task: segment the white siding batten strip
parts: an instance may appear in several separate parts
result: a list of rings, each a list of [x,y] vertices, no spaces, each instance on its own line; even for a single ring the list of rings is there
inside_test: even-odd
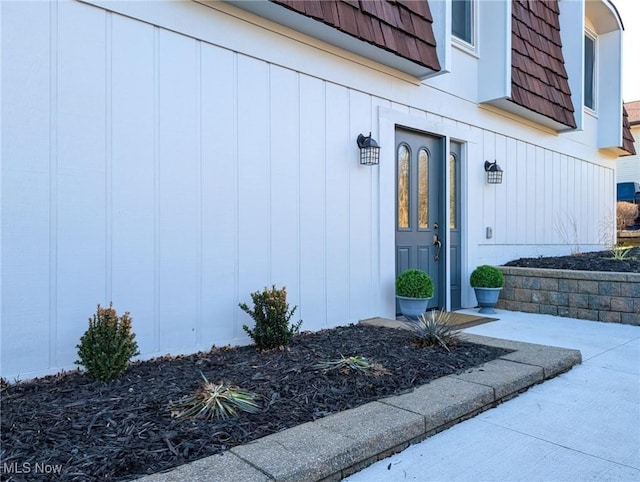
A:
[[[112,300],[113,270],[113,97],[112,93],[113,89],[113,30],[112,26],[113,18],[111,12],[106,12],[105,17],[105,71],[106,75],[105,92],[105,203],[105,304]]]
[[[377,304],[374,300],[373,293],[377,293],[376,287],[379,286],[379,258],[377,250],[377,237],[373,234],[379,232],[377,226],[379,219],[379,204],[375,202],[378,198],[378,185],[375,181],[379,172],[377,165],[369,172],[370,208],[369,235],[370,247],[370,260],[371,272],[368,295],[367,311],[372,313],[375,309]],[[370,125],[378,128],[378,113],[374,103],[374,96],[369,96],[370,104],[369,108],[370,112]],[[375,134],[374,139],[379,139],[379,129],[375,128],[372,130]]]
[[[235,268],[234,273],[234,299],[237,305],[239,300],[240,280],[240,264],[239,260],[240,246],[240,224],[239,220],[240,212],[240,169],[239,154],[240,150],[239,121],[239,110],[240,106],[239,95],[239,66],[238,53],[233,51],[233,95],[235,107],[233,111],[234,139],[231,140],[234,147],[234,157],[230,161],[234,163],[234,173],[235,177],[234,181],[236,197],[235,198],[235,210],[233,218],[235,223],[234,228],[234,264]],[[239,317],[239,310],[235,309],[233,317],[234,327],[233,334],[236,339],[240,338],[244,332],[241,321]]]
[[[268,178],[266,198],[268,200],[266,208],[268,231],[266,252],[267,262],[267,278],[269,284],[274,283],[272,266],[273,260],[272,250],[273,250],[273,189],[273,167],[272,148],[273,144],[272,139],[273,132],[270,120],[270,116],[272,112],[272,101],[271,97],[272,87],[272,70],[274,67],[271,63],[266,63],[266,88],[264,93],[266,106],[265,107],[265,119],[266,142],[264,149],[266,156]]]
[[[153,92],[154,96],[153,105],[153,157],[154,169],[153,173],[154,187],[154,208],[153,220],[154,240],[153,252],[154,274],[153,306],[154,334],[153,345],[156,351],[160,351],[161,347],[160,318],[161,318],[160,303],[160,274],[161,270],[160,261],[160,154],[160,118],[159,114],[160,96],[159,80],[160,74],[159,44],[160,36],[160,29],[157,27],[153,27],[154,31],[153,48]]]
[[[303,308],[301,305],[302,293],[302,236],[301,232],[302,220],[302,210],[301,187],[302,183],[301,172],[301,145],[300,141],[301,137],[301,115],[300,111],[302,103],[301,95],[300,76],[300,72],[295,72],[296,88],[296,117],[297,115],[296,124],[297,127],[296,132],[297,136],[296,151],[296,175],[297,197],[297,227],[296,231],[297,237],[297,285],[297,291],[298,301],[296,305],[300,306],[298,314],[299,316]]]
[[[328,120],[327,111],[327,82],[322,81],[322,101],[324,116],[322,139],[324,139],[323,146],[323,170],[324,174],[323,179],[324,207],[323,232],[323,273],[324,295],[324,304],[325,308],[324,315],[324,327],[328,326],[329,322],[329,316],[328,318],[329,308],[328,283],[328,264],[329,260],[328,251],[328,235],[327,237],[328,223],[327,219],[328,217],[328,160],[327,145],[328,141],[327,136],[327,124]]]
[[[195,346],[200,345],[203,341],[202,327],[203,323],[203,238],[203,157],[202,134],[202,125],[203,121],[202,114],[202,47],[201,42],[197,41],[195,45],[196,54],[195,59],[196,66],[195,79],[196,84],[195,88],[196,96],[196,145],[197,195],[196,207],[197,211],[196,226],[196,311],[195,336]]]
[[[49,156],[49,267],[49,368],[57,367],[57,279],[57,215],[58,201],[57,196],[58,152],[58,134],[57,129],[58,121],[57,117],[58,111],[58,3],[52,1],[49,5],[50,19],[50,55],[49,60],[50,66],[49,123],[49,141],[50,145]]]

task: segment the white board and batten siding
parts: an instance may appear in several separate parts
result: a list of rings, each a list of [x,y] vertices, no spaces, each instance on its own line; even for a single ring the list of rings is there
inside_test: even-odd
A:
[[[287,287],[289,300],[308,330],[359,320],[376,311],[372,219],[374,169],[352,169],[357,150],[354,140],[363,117],[368,130],[373,118],[370,96],[138,21],[81,3],[65,2],[50,5],[34,4],[29,9],[3,4],[3,43],[15,40],[15,58],[3,57],[3,128],[31,139],[3,136],[3,241],[2,376],[23,377],[73,365],[77,343],[97,305],[114,301],[116,310],[131,312],[141,352],[146,355],[210,348],[212,344],[242,343],[248,341],[241,325],[252,321],[237,306],[240,301],[250,302],[249,294],[272,284]],[[41,36],[31,38],[34,21]],[[34,58],[33,64],[25,64],[19,57]],[[24,79],[37,74],[39,82]]]
[[[190,2],[184,8],[197,13],[197,21],[182,20],[170,28],[80,2],[0,2],[2,46],[1,279],[2,377],[23,379],[74,367],[76,345],[98,303],[131,313],[142,356],[195,351],[216,345],[248,343],[241,325],[252,322],[237,304],[251,301],[249,294],[272,284],[287,287],[289,303],[299,307],[295,319],[303,319],[302,329],[316,330],[375,316],[393,316],[394,251],[394,129],[396,124],[447,136],[463,143],[462,176],[463,280],[477,264],[571,249],[553,224],[566,213],[587,245],[600,245],[598,224],[613,199],[614,171],[607,159],[589,157],[597,150],[574,139],[565,139],[469,102],[464,96],[417,84],[364,60],[355,62],[322,44],[260,26],[257,22]],[[356,136],[371,131],[383,147],[380,167],[359,167]],[[197,33],[205,25],[235,25],[240,40],[212,41]],[[495,186],[484,183],[483,161],[497,159],[505,172],[505,183]],[[263,57],[260,39],[281,45],[277,63]],[[147,3],[146,13],[161,13],[179,4]],[[469,287],[463,287],[463,305],[475,303]],[[308,63],[314,54],[324,73]],[[484,238],[487,226],[493,227],[493,238]]]

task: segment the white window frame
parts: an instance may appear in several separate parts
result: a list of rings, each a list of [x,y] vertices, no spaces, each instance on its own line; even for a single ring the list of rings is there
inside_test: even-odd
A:
[[[589,37],[593,42],[593,52],[592,93],[592,100],[593,106],[587,106],[586,101],[586,88],[584,92],[585,97],[583,100],[583,106],[586,112],[595,115],[598,109],[598,91],[599,85],[598,81],[599,65],[599,54],[598,35],[589,28],[585,28],[584,35],[585,37]],[[583,82],[584,84],[586,73],[586,61],[583,72]],[[584,47],[586,53],[586,43]]]
[[[476,0],[465,0],[470,6],[470,27],[471,31],[470,33],[471,41],[469,42],[457,36],[453,33],[453,5],[452,7],[451,34],[452,42],[455,46],[460,47],[468,51],[475,53],[477,48],[478,19],[478,10]]]

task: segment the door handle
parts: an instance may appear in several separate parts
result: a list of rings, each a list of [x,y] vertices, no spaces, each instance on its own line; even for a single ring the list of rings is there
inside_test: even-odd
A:
[[[438,234],[434,234],[433,237],[433,245],[437,247],[434,256],[434,261],[438,261],[439,260],[442,243],[439,238]]]

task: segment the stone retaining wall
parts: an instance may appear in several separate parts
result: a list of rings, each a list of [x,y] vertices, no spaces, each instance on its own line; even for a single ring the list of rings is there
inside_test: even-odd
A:
[[[555,315],[582,319],[640,325],[640,274],[578,271],[509,267],[499,266],[505,277],[505,286],[501,293],[497,307],[508,310]]]

